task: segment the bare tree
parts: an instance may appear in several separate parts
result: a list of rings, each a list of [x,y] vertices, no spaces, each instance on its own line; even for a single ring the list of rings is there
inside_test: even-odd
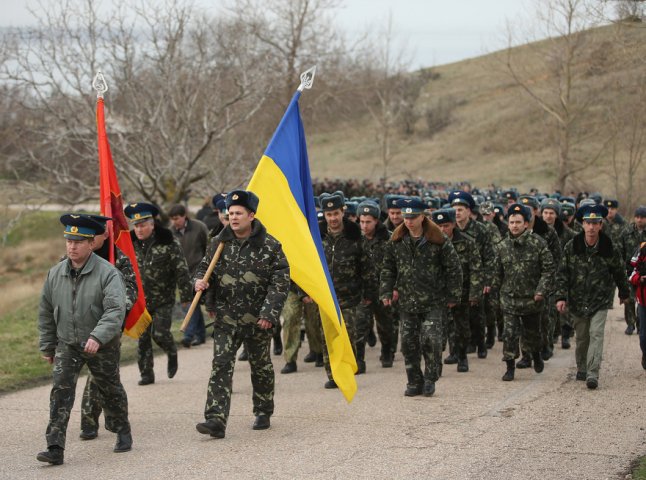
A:
[[[96,173],[95,96],[90,87],[93,74],[102,67],[111,88],[106,103],[109,115],[108,127],[115,163],[130,195],[165,206],[186,199],[194,186],[208,179],[214,169],[221,178],[226,177],[230,158],[220,156],[216,145],[257,112],[271,89],[264,76],[263,53],[253,37],[242,35],[238,24],[208,18],[189,3],[178,0],[168,0],[162,9],[148,0],[134,4],[123,0],[113,3],[114,8],[108,13],[100,12],[98,0],[65,0],[33,10],[39,26],[14,36],[15,47],[11,60],[5,63],[1,76],[31,93],[21,106],[40,115],[29,131],[30,139],[17,163],[29,164],[38,175],[21,178],[61,201],[75,202],[96,196],[98,185]]]
[[[522,90],[549,118],[547,124],[555,138],[556,154],[555,165],[556,177],[553,187],[564,192],[572,177],[595,163],[603,153],[607,144],[593,152],[588,151],[583,147],[598,134],[584,127],[585,118],[594,100],[586,80],[589,70],[584,68],[590,60],[589,56],[594,39],[589,30],[592,25],[588,13],[587,0],[536,0],[536,20],[541,30],[538,36],[548,38],[517,49],[511,48],[512,43],[517,43],[511,34],[506,61],[507,71]]]

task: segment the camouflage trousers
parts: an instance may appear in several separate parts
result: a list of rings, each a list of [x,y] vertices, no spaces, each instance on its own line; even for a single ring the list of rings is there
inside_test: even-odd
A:
[[[308,303],[304,304],[305,326],[305,331],[310,351],[321,355],[323,349],[322,332],[320,316],[318,306],[314,303]]]
[[[350,342],[355,358],[357,354],[356,349],[356,318],[357,314],[356,312],[357,306],[341,308],[341,312],[345,323]],[[323,348],[322,350],[325,370],[329,380],[333,380],[333,378],[329,360],[329,354],[325,337],[321,326],[322,338],[322,344]]]
[[[413,313],[400,311],[402,352],[404,358],[407,377],[407,383],[409,387],[420,387],[426,382],[436,382],[439,378],[439,368],[441,367],[442,333],[446,308],[438,308],[422,313]],[[421,369],[421,359],[423,355],[425,366],[424,373]]]
[[[214,327],[214,353],[212,363],[212,368],[207,389],[207,396],[204,415],[206,420],[215,419],[219,420],[226,426],[230,409],[233,374],[237,351],[244,341],[248,354],[251,373],[253,412],[254,416],[263,415],[272,416],[274,409],[274,371],[270,355],[270,348],[272,336],[272,331],[263,330],[253,325],[243,326],[236,326],[215,322]]]
[[[503,328],[503,322],[498,291],[492,290],[489,294],[483,295],[482,300],[484,303],[484,309],[486,321],[486,327],[488,331],[496,331],[496,327],[501,332]]]
[[[94,430],[98,430],[99,426],[99,420],[102,410],[102,404],[98,387],[91,373],[89,373],[87,379],[82,398],[81,407],[81,431]]]
[[[630,290],[630,298],[625,301],[624,306],[624,311],[625,321],[628,326],[635,326],[637,318],[636,311],[636,301],[635,290],[633,286],[629,284]]]
[[[394,348],[396,335],[393,322],[392,309],[383,305],[383,303],[376,297],[370,299],[370,304],[361,303],[357,306],[356,335],[356,340],[358,359],[364,360],[365,354],[365,347],[369,331],[373,328],[373,325],[376,321],[377,332],[381,345],[381,355],[380,359],[391,358]]]
[[[283,331],[283,353],[286,363],[297,361],[297,356],[301,341],[300,338],[301,322],[303,318],[304,309],[304,305],[298,293],[290,291],[285,302],[281,315],[283,320],[282,333]]]
[[[466,357],[466,350],[471,338],[469,315],[470,306],[468,302],[458,303],[455,307],[449,309],[445,317],[442,340],[442,350],[444,350],[448,341],[449,353],[457,355],[461,358]]]
[[[588,318],[572,315],[576,336],[576,344],[575,355],[578,372],[587,372],[587,378],[598,378],[602,358],[605,326],[607,315],[607,310],[600,310],[591,317]]]
[[[138,339],[138,350],[137,348],[139,370],[142,378],[155,380],[153,365],[154,367],[152,340],[168,355],[177,355],[177,347],[170,330],[171,329],[173,304],[159,307],[153,310],[149,309],[152,319],[152,323]]]
[[[47,447],[57,445],[64,448],[66,443],[66,432],[72,408],[74,403],[76,386],[81,368],[87,363],[105,410],[105,421],[106,429],[115,433],[129,432],[130,428],[128,417],[128,402],[126,393],[121,383],[119,370],[120,348],[120,343],[116,341],[114,345],[102,347],[95,355],[90,355],[83,352],[80,346],[59,343],[55,353],[53,372],[53,385],[50,396],[50,419],[46,431]]]
[[[483,344],[485,341],[486,319],[484,306],[484,302],[480,302],[477,306],[469,309],[469,315],[471,338],[470,340],[473,345],[477,346]]]
[[[520,355],[519,346],[519,341],[522,337],[523,347],[529,356],[536,352],[540,352],[543,347],[543,341],[541,333],[541,311],[525,314],[516,314],[507,312],[503,312],[504,323],[503,344],[503,361],[518,359]]]

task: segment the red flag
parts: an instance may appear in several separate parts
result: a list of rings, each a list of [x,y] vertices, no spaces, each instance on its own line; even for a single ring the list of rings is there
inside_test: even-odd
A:
[[[144,293],[136,257],[127,221],[124,214],[121,194],[105,128],[104,107],[103,98],[99,97],[97,101],[97,116],[98,148],[100,175],[100,196],[101,214],[112,218],[112,229],[109,229],[111,246],[115,245],[130,259],[136,276],[138,288],[138,300],[133,306],[126,318],[124,332],[128,336],[137,339],[151,323],[152,319],[146,308]],[[114,249],[110,247],[110,260],[114,265]]]

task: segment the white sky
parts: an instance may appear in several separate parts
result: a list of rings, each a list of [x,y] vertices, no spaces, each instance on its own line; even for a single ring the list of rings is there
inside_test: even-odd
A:
[[[345,5],[339,11],[336,18],[337,22],[350,37],[364,31],[368,28],[379,29],[386,24],[389,14],[392,15],[393,27],[397,40],[404,43],[413,56],[411,68],[426,67],[448,63],[476,56],[505,47],[505,20],[517,20],[521,17],[527,18],[531,5],[531,0],[345,0]],[[26,0],[0,0],[0,26],[16,26],[27,25],[34,22],[25,5],[36,3]],[[197,4],[215,12],[222,0],[196,0]],[[60,0],[42,0],[44,6]],[[103,0],[108,5],[111,0]]]

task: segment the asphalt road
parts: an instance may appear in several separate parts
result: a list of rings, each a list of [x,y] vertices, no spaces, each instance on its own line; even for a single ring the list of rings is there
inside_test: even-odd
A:
[[[231,414],[225,439],[218,440],[196,433],[195,426],[202,418],[211,358],[210,344],[180,351],[178,375],[171,381],[165,377],[166,358],[156,357],[156,385],[137,387],[138,372],[135,364],[122,369],[122,379],[128,393],[134,444],[132,452],[117,454],[111,452],[116,436],[102,429],[97,440],[79,440],[79,402],[85,378],[79,380],[76,405],[69,425],[65,465],[48,466],[35,460],[36,453],[45,447],[44,432],[48,417],[49,386],[39,387],[0,397],[0,438],[3,453],[0,465],[0,478],[7,479],[191,479],[274,478],[279,479],[360,478],[507,479],[591,479],[624,478],[634,458],[646,454],[646,372],[641,367],[637,335],[625,336],[620,307],[609,314],[599,390],[591,391],[575,379],[574,349],[557,351],[542,374],[519,369],[514,382],[502,382],[501,344],[497,344],[483,361],[470,354],[470,373],[458,374],[453,366],[446,366],[434,397],[404,397],[405,377],[402,355],[398,354],[392,370],[379,367],[377,347],[367,349],[368,373],[357,378],[359,390],[352,404],[347,404],[339,391],[323,390],[324,370],[299,361],[297,374],[276,375],[276,409],[269,431],[252,431],[251,391],[248,363],[239,361],[236,366]],[[273,357],[277,372],[283,365],[283,358]]]

